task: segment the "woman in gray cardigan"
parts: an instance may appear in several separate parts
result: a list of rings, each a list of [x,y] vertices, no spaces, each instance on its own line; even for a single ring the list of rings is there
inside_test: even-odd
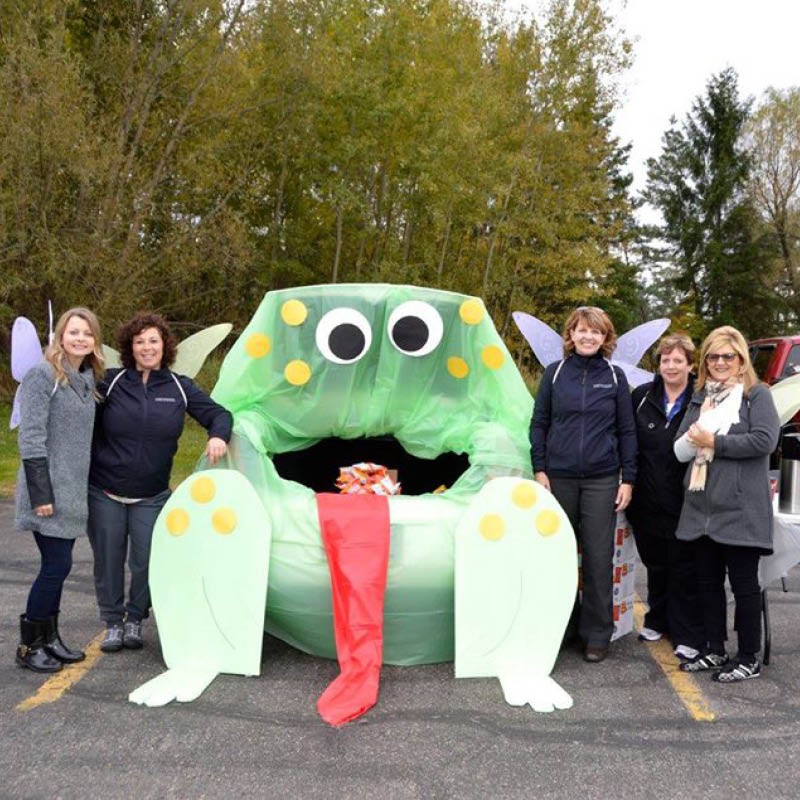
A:
[[[772,507],[769,488],[768,459],[778,442],[779,420],[769,389],[758,382],[750,361],[746,342],[737,329],[726,325],[711,332],[702,345],[695,393],[677,435],[674,448],[678,460],[691,463],[684,481],[686,491],[677,533],[678,540],[694,541],[699,592],[707,645],[696,658],[679,666],[685,672],[713,671],[712,680],[728,683],[756,677],[761,673],[757,655],[761,646],[761,593],[758,577],[759,556],[772,553]],[[724,648],[727,631],[725,580],[726,570],[734,593],[738,654],[731,662]]]
[[[15,513],[15,528],[33,533],[41,555],[40,571],[31,588],[25,613],[20,617],[21,641],[15,657],[18,665],[39,672],[57,672],[63,664],[82,660],[85,655],[64,645],[57,628],[63,584],[71,569],[75,537],[86,535],[87,517],[88,476],[96,399],[94,389],[96,380],[103,374],[102,344],[99,324],[94,314],[86,308],[72,308],[61,316],[56,326],[53,339],[42,360],[24,376],[20,390],[20,419],[18,446],[22,463],[18,474]]]

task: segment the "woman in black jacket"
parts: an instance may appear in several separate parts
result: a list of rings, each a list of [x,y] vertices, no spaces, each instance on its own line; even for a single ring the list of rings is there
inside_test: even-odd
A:
[[[567,514],[582,549],[583,592],[578,621],[578,632],[584,644],[584,659],[595,664],[605,659],[613,630],[613,590],[612,571],[615,513],[629,504],[636,475],[636,435],[627,382],[623,371],[608,360],[616,344],[616,335],[610,319],[600,308],[580,307],[569,316],[564,327],[564,359],[547,367],[540,382],[531,427],[531,446],[533,470],[537,481],[552,492]]]
[[[152,530],[158,514],[170,495],[169,480],[173,460],[187,413],[199,422],[210,434],[205,453],[212,465],[225,454],[232,429],[232,415],[212,400],[188,378],[169,371],[176,355],[176,341],[164,319],[159,314],[141,313],[119,328],[117,336],[123,368],[108,370],[99,389],[104,398],[97,415],[89,481],[89,538],[94,554],[94,579],[101,619],[106,623],[106,633],[100,648],[105,652],[142,648],[141,621],[148,616],[150,604],[148,570]],[[124,603],[124,566],[126,555],[131,576],[128,603]]]
[[[677,540],[675,534],[683,502],[683,479],[687,466],[679,462],[673,453],[673,442],[692,395],[694,381],[691,371],[695,346],[685,333],[664,337],[658,345],[659,373],[652,382],[637,387],[632,395],[638,440],[637,492],[627,511],[641,559],[647,569],[649,607],[639,639],[655,641],[666,635],[670,637],[678,657],[693,659],[704,644],[704,632],[698,597],[693,544]]]

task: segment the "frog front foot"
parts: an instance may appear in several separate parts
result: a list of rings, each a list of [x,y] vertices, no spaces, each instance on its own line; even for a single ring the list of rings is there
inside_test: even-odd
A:
[[[191,666],[181,666],[174,669],[170,669],[150,680],[129,694],[128,701],[141,705],[152,707],[164,706],[175,700],[182,702],[190,702],[196,699],[214,679],[220,673],[214,669]]]
[[[527,704],[536,712],[551,712],[556,709],[561,710],[571,708],[573,704],[573,698],[548,675],[541,675],[523,674],[512,672],[505,673],[501,671],[498,676],[507,704],[514,706],[523,706]]]

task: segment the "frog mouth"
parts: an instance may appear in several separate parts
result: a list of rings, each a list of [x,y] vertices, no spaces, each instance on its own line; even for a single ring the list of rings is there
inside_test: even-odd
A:
[[[433,459],[424,459],[411,455],[391,434],[382,436],[351,439],[327,438],[319,441],[305,450],[277,454],[272,457],[273,464],[281,477],[304,485],[316,492],[338,492],[335,483],[341,467],[365,461],[377,463],[397,471],[403,495],[420,495],[433,492],[442,487],[451,487],[460,476],[470,468],[468,455],[461,453],[445,452]]]

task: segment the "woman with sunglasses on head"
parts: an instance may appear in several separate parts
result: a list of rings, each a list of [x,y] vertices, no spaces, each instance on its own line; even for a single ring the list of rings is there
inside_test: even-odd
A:
[[[761,591],[758,578],[759,557],[772,552],[772,509],[768,473],[769,456],[779,441],[779,420],[769,389],[759,383],[750,361],[747,345],[740,331],[726,325],[711,332],[702,345],[696,390],[679,430],[673,450],[680,461],[691,463],[684,480],[686,491],[676,536],[683,541],[694,541],[699,594],[704,624],[705,646],[696,658],[680,665],[685,672],[713,671],[712,680],[728,684],[756,677],[761,673],[757,655],[761,647]],[[738,652],[732,662],[726,652],[727,625],[725,583],[726,571],[734,594]]]
[[[33,532],[41,557],[40,571],[30,590],[25,613],[20,617],[21,641],[16,654],[17,665],[39,672],[55,672],[62,669],[62,664],[84,660],[85,653],[69,649],[61,639],[58,622],[63,584],[72,567],[72,553],[76,537],[87,535],[87,491],[92,435],[96,407],[95,384],[102,376],[103,364],[100,326],[94,314],[86,308],[76,307],[65,312],[59,319],[43,359],[24,376],[20,389],[20,420],[18,445],[21,462],[16,489],[15,528]]]
[[[626,515],[632,526],[639,554],[647,570],[648,610],[639,636],[639,640],[656,641],[666,634],[671,640],[677,656],[688,659],[696,657],[704,642],[704,631],[697,599],[694,544],[676,539],[675,533],[683,504],[683,480],[687,465],[678,461],[673,452],[673,443],[694,391],[692,369],[695,346],[686,334],[673,334],[663,338],[657,347],[658,372],[653,381],[639,386],[631,394],[637,428],[638,450],[637,489]]]
[[[536,480],[553,494],[567,513],[582,551],[583,594],[578,614],[578,633],[584,645],[584,661],[597,664],[605,659],[613,630],[613,584],[612,567],[616,513],[629,505],[636,474],[636,430],[625,373],[609,361],[617,339],[612,322],[601,308],[581,307],[571,313],[563,327],[564,359],[547,366],[540,382],[531,425],[531,448],[533,469]]]

